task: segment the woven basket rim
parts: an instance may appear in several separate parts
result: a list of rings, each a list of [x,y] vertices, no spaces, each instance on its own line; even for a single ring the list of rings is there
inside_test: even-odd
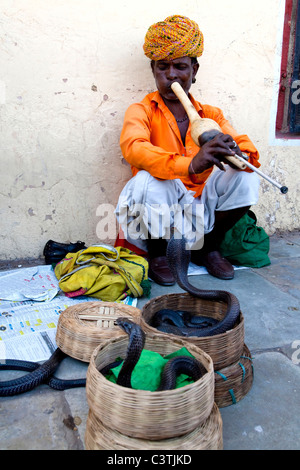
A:
[[[87,310],[91,310],[97,307],[102,308],[113,308],[117,310],[123,309],[129,313],[132,312],[138,315],[141,311],[139,308],[125,304],[120,303],[116,302],[108,302],[99,300],[94,302],[93,301],[81,302],[77,304],[68,307],[61,313],[59,318],[68,319],[76,319],[78,323],[82,326],[87,327],[91,327],[95,328],[95,325],[91,324],[90,321],[96,321],[98,315],[100,320],[105,314],[103,315],[99,313],[97,314],[92,312],[89,314],[83,313]],[[89,320],[81,317],[84,315],[94,317]],[[104,319],[114,319],[114,314],[110,318],[108,316]],[[117,318],[119,315],[116,315]]]
[[[243,350],[239,359],[239,360],[234,363],[228,365],[217,371],[215,371],[215,375],[217,372],[217,377],[220,377],[220,373],[226,375],[227,372],[229,372],[238,365],[239,362],[243,362],[243,357],[241,356],[245,356],[247,353],[247,357],[249,358],[251,365],[252,357],[250,350],[244,342],[243,349]],[[246,361],[245,361],[246,363],[248,362]]]
[[[165,294],[151,299],[142,307],[141,312],[141,327],[144,323],[151,332],[155,333],[156,329],[147,323],[144,318],[143,315],[144,310],[148,308],[152,304],[159,301],[164,299],[178,296],[183,297],[188,297],[193,298],[195,297],[188,293],[172,293],[170,294]],[[232,328],[222,333],[217,334],[212,336],[217,340],[219,338],[224,337],[224,335],[228,335],[232,331],[236,329],[239,325],[244,323],[244,317],[242,311],[240,311],[238,319],[238,323]],[[188,337],[191,339],[203,339],[203,340],[211,338],[210,336],[204,336],[200,337],[192,335]],[[162,334],[180,338],[186,338],[186,337],[178,335],[171,333],[160,333]],[[221,301],[214,302],[218,304],[226,305],[226,303]],[[199,301],[207,299],[200,299],[199,297]]]
[[[239,317],[233,328],[225,332],[210,336],[182,336],[166,332],[161,332],[154,327],[150,325],[151,319],[157,311],[163,308],[169,308],[173,310],[186,310],[198,315],[203,315],[218,319],[223,319],[226,312],[226,302],[217,302],[199,298],[185,292],[181,293],[173,293],[160,296],[150,300],[142,307],[140,325],[145,332],[153,334],[162,334],[167,338],[172,339],[179,338],[194,344],[206,352],[212,357],[216,370],[218,370],[236,361],[239,357],[243,347],[244,341],[244,329],[245,329],[243,313],[240,311]]]
[[[104,341],[96,347],[92,354],[91,358],[90,363],[93,363],[94,367],[101,378],[101,380],[107,380],[99,371],[95,366],[95,360],[100,350],[106,347],[110,344],[120,341],[128,342],[128,338],[124,335],[116,336],[108,340]],[[158,396],[162,394],[166,397],[166,394],[174,394],[174,390],[180,390],[178,389],[159,391],[151,391],[138,389],[134,389],[126,388],[110,381],[110,385],[112,388],[121,389],[124,393],[133,391],[133,393],[137,392],[146,396]],[[190,349],[194,350],[198,350],[199,354],[207,361],[208,367],[204,366],[207,368],[207,373],[210,373],[214,371],[213,361],[209,355],[199,347],[187,342],[179,340],[182,345],[181,347],[186,347],[192,355],[192,351]],[[146,333],[146,338],[149,339],[160,340],[165,341],[165,335],[154,335]],[[187,390],[194,388],[198,381],[189,384],[184,386],[183,388]],[[202,381],[202,378],[198,379]]]
[[[146,438],[150,440],[158,440],[185,434],[195,428],[210,414],[214,401],[214,369],[211,357],[197,346],[185,342],[179,339],[173,339],[166,342],[164,335],[152,335],[146,334],[145,349],[157,352],[163,356],[179,350],[183,346],[202,363],[207,371],[201,378],[194,382],[185,386],[165,391],[153,391],[123,387],[108,380],[100,371],[104,367],[114,361],[116,357],[125,357],[128,345],[128,336],[115,337],[98,345],[93,352],[87,372],[86,394],[89,407],[98,418],[107,426],[127,435],[138,438]]]
[[[92,301],[82,302],[68,307],[59,315],[56,334],[56,342],[58,347],[68,355],[84,362],[89,362],[91,354],[97,345],[102,341],[112,337],[127,334],[114,323],[115,319],[119,317],[127,317],[133,320],[135,323],[140,324],[141,316],[141,312],[139,308],[121,303],[113,302],[107,302],[99,300],[94,302]],[[83,318],[82,317],[88,318],[88,320]]]

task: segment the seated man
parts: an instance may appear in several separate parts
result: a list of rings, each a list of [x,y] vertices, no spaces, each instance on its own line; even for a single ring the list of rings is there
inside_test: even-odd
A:
[[[161,285],[173,285],[175,281],[168,267],[166,256],[167,241],[170,237],[170,228],[179,227],[178,216],[184,217],[184,208],[189,204],[194,215],[199,204],[204,208],[202,223],[204,236],[200,247],[198,239],[191,250],[192,262],[206,267],[210,274],[221,279],[233,279],[234,271],[231,263],[220,255],[219,247],[225,234],[248,210],[250,206],[257,203],[259,183],[257,174],[247,169],[242,171],[228,162],[224,157],[236,154],[248,159],[250,163],[259,168],[259,154],[247,135],[239,135],[231,126],[219,108],[197,102],[188,91],[195,81],[199,66],[197,58],[203,53],[203,36],[196,23],[186,17],[174,15],[149,27],[145,38],[144,51],[147,57],[151,59],[151,66],[158,91],[149,94],[139,103],[132,104],[126,112],[120,142],[122,153],[131,166],[133,177],[126,185],[120,196],[116,214],[127,242],[148,254],[149,264],[149,277]],[[191,126],[185,109],[172,90],[170,85],[175,81],[179,83],[202,118],[210,118],[218,123],[222,131],[200,147],[195,144],[191,137]],[[174,215],[165,216],[167,207],[177,208]],[[164,220],[157,224],[160,215]]]

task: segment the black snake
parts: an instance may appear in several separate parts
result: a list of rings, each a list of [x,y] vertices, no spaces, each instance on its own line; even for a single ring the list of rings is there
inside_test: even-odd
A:
[[[217,319],[205,316],[198,316],[194,315],[187,311],[175,310],[166,308],[160,310],[156,312],[150,320],[149,323],[151,326],[163,332],[174,332],[174,334],[180,334],[183,336],[190,336],[191,329],[200,328],[209,328],[218,323]]]
[[[170,240],[167,247],[167,258],[169,266],[179,286],[187,292],[196,297],[217,302],[225,302],[227,305],[227,310],[223,319],[219,321],[205,317],[207,324],[197,325],[192,323],[197,321],[195,316],[193,321],[191,318],[187,324],[183,314],[188,312],[173,312],[171,320],[164,322],[162,320],[161,314],[166,317],[168,312],[164,311],[157,312],[156,317],[152,320],[157,323],[157,327],[161,332],[171,333],[182,336],[193,336],[202,337],[211,336],[223,333],[233,328],[240,314],[240,307],[239,302],[235,295],[229,292],[220,290],[209,290],[199,289],[189,283],[188,276],[188,269],[190,261],[190,251],[186,249],[186,241],[184,237],[176,238],[173,236]],[[169,310],[168,315],[173,311]],[[176,315],[177,323],[174,320]]]
[[[64,352],[57,348],[48,360],[41,364],[34,362],[8,359],[0,361],[0,370],[21,370],[29,372],[29,373],[19,378],[7,381],[0,382],[0,397],[13,396],[27,392],[42,384],[47,384],[52,388],[58,390],[66,390],[71,388],[82,387],[86,385],[86,379],[77,379],[71,380],[59,379],[53,375],[57,367],[66,355]],[[128,334],[129,340],[125,360],[117,360],[99,371],[104,375],[108,374],[109,370],[123,362],[117,381],[117,384],[131,389],[131,374],[141,355],[145,341],[145,333],[137,324],[126,318],[121,317],[116,320],[116,324]],[[164,369],[158,390],[169,390],[175,388],[176,378],[179,374],[185,374],[191,377],[195,381],[202,377],[207,371],[203,365],[195,359],[187,356],[179,356],[169,360]]]
[[[167,255],[168,263],[179,286],[190,294],[199,298],[227,303],[227,312],[223,319],[215,323],[213,319],[205,318],[208,326],[194,327],[192,318],[188,327],[183,325],[177,326],[168,324],[157,326],[162,331],[183,336],[210,336],[225,332],[233,327],[240,313],[240,308],[238,300],[234,295],[226,291],[214,290],[200,290],[189,283],[187,273],[190,260],[190,252],[185,249],[185,238],[176,239],[172,237],[168,244]],[[55,377],[54,373],[60,363],[66,356],[58,347],[48,360],[41,364],[34,362],[8,359],[0,361],[0,370],[21,370],[30,372],[20,378],[0,383],[0,396],[12,396],[29,391],[41,384],[46,384],[57,390],[65,390],[71,388],[86,386],[86,379],[65,380]],[[129,342],[127,355],[119,375],[118,384],[127,387],[131,387],[131,373],[140,356],[144,339],[144,334],[138,326],[134,326],[128,320],[121,319],[118,324],[129,334]],[[191,376],[195,380],[203,375],[203,366],[187,357],[174,360],[166,368],[161,387],[174,388],[174,378],[179,371]]]
[[[117,378],[117,384],[128,388],[132,388],[131,379],[132,372],[140,357],[145,344],[145,334],[139,325],[126,318],[121,317],[116,320],[116,324],[126,332],[129,336],[129,340],[125,359]],[[176,378],[179,374],[185,374],[191,377],[195,381],[201,378],[207,371],[205,367],[198,361],[194,358],[189,356],[178,356],[169,360],[166,364],[163,370],[159,387],[157,391],[171,390],[175,388]],[[119,364],[114,362],[101,370],[102,375],[106,375],[109,370]]]
[[[83,379],[67,380],[57,378],[53,374],[61,362],[66,356],[64,352],[57,348],[48,360],[41,364],[34,362],[10,359],[0,360],[0,370],[22,370],[30,373],[16,379],[0,382],[0,396],[4,397],[17,395],[32,390],[39,385],[46,384],[52,388],[58,390],[63,390],[85,386],[87,380]]]

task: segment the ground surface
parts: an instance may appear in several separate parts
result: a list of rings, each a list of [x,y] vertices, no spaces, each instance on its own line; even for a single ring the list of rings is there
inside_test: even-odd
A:
[[[207,289],[217,288],[231,291],[238,297],[245,320],[245,342],[252,354],[254,369],[254,384],[244,399],[234,405],[221,409],[223,428],[224,450],[239,450],[243,449],[258,450],[278,449],[287,450],[300,448],[299,416],[300,399],[300,232],[294,232],[272,236],[270,252],[271,265],[260,269],[248,269],[236,271],[234,280],[226,281],[215,279],[208,275],[196,276],[191,279],[194,285]],[[14,397],[0,398],[0,449],[10,449],[55,450],[64,449],[81,450],[85,448],[84,439],[88,408],[84,388],[57,392],[43,384],[31,392]],[[59,375],[66,377],[82,377],[86,375],[87,365],[68,357],[59,368]],[[151,297],[182,291],[177,285],[166,289],[153,283]],[[8,269],[21,265],[39,264],[42,260],[11,263],[2,263],[1,269]],[[148,299],[141,298],[137,307],[142,307]]]

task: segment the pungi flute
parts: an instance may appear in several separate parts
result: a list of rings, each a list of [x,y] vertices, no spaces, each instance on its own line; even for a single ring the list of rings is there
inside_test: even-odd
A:
[[[222,131],[218,124],[214,120],[207,118],[201,118],[193,105],[179,83],[174,81],[171,86],[173,91],[183,106],[189,118],[191,125],[191,136],[196,145],[200,146]],[[280,189],[281,193],[285,194],[288,192],[288,188],[278,183],[241,157],[237,154],[234,156],[227,156],[226,159],[241,169],[250,168],[274,186]]]

